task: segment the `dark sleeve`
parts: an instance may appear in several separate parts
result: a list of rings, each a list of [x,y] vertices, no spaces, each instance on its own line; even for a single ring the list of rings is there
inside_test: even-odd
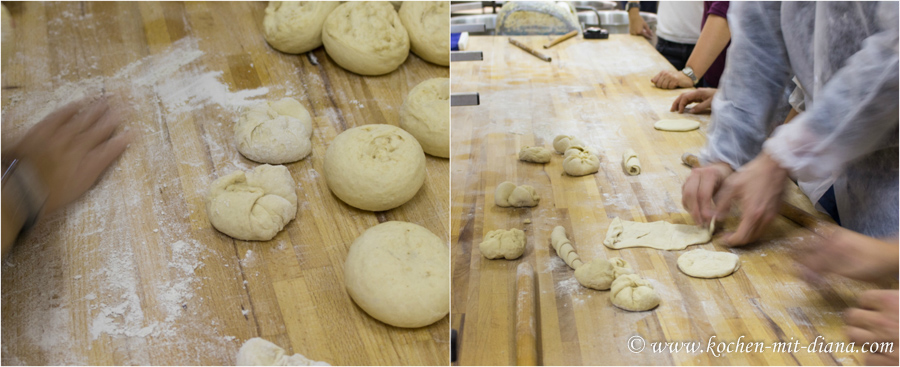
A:
[[[707,16],[712,15],[716,15],[721,17],[727,19],[727,12],[729,8],[729,1],[710,1],[709,9],[706,14]]]

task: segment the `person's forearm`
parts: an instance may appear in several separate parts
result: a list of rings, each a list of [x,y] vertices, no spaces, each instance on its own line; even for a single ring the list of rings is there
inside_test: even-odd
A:
[[[19,209],[15,207],[18,201],[9,196],[14,195],[13,190],[4,189],[2,192],[2,255],[0,259],[4,259],[15,242],[25,223],[26,219]]]
[[[717,15],[710,15],[692,52],[685,66],[691,67],[695,75],[698,79],[702,78],[731,40],[731,36],[727,20]]]

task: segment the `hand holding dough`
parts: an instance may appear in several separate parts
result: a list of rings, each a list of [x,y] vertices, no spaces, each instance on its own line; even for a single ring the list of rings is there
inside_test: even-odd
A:
[[[646,223],[627,221],[615,218],[610,225],[604,243],[608,248],[619,249],[633,247],[647,247],[665,250],[681,250],[691,245],[709,243],[714,228],[706,229],[690,225],[676,224],[661,221]]]
[[[578,152],[573,149],[569,149],[563,162],[563,168],[565,173],[571,176],[582,176],[598,172],[599,168],[599,157],[586,150]]]
[[[575,251],[570,241],[566,236],[565,228],[561,226],[556,226],[551,234],[551,243],[558,256],[563,259],[568,266],[577,271],[583,264],[579,256]]]
[[[628,149],[623,155],[622,161],[622,165],[625,172],[632,176],[641,174],[641,167],[636,152],[632,149]]]
[[[665,131],[682,132],[691,131],[699,128],[700,124],[699,122],[693,120],[683,119],[666,119],[657,121],[654,125],[654,129]]]
[[[497,186],[494,197],[496,205],[500,207],[533,207],[538,205],[540,198],[533,187],[526,185],[517,186],[509,181],[506,181]]]
[[[525,235],[522,230],[513,228],[514,229],[504,230],[500,229],[488,232],[479,246],[479,248],[483,256],[489,259],[497,259],[504,258],[508,260],[512,260],[518,258],[524,253],[525,245]]]
[[[528,162],[539,163],[546,163],[550,162],[551,158],[551,153],[549,149],[543,147],[537,146],[526,146],[522,147],[519,153],[519,160]]]
[[[716,278],[728,276],[737,270],[741,266],[737,255],[731,253],[710,251],[702,249],[696,249],[682,254],[677,261],[678,268],[685,274],[693,277],[702,278]]]
[[[644,311],[652,309],[658,306],[660,302],[658,294],[649,282],[641,278],[635,274],[629,274],[618,277],[612,282],[610,296],[612,303],[616,306],[628,311]]]
[[[609,260],[603,259],[596,259],[576,269],[574,274],[576,279],[583,286],[598,290],[608,290],[615,279],[623,275],[632,274],[635,272],[626,261],[620,258],[614,258]]]
[[[238,352],[236,366],[331,366],[327,363],[314,361],[307,358],[300,354],[287,355],[285,350],[277,345],[261,338],[256,337],[248,340],[242,345]]]

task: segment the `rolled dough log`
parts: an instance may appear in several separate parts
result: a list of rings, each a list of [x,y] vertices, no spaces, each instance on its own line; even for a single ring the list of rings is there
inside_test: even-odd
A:
[[[636,152],[632,149],[629,148],[623,155],[622,164],[624,170],[627,174],[632,176],[641,174],[641,167]]]
[[[693,120],[683,119],[667,119],[663,120],[659,120],[654,124],[654,128],[658,130],[680,132],[691,131],[699,128],[700,124],[699,122]]]
[[[693,277],[702,278],[716,278],[728,276],[737,270],[740,266],[739,257],[733,253],[711,251],[700,249],[696,249],[685,253],[680,256],[677,261],[678,268],[685,274]]]
[[[713,220],[709,229],[700,228],[692,225],[674,224],[663,221],[647,223],[628,221],[615,218],[609,228],[604,242],[605,246],[614,249],[619,249],[633,247],[647,247],[664,250],[680,250],[692,245],[707,243],[711,240],[711,235],[714,231]]]
[[[575,251],[568,238],[566,237],[565,228],[557,225],[551,233],[551,244],[556,251],[558,256],[564,260],[569,267],[576,270],[582,266],[583,264],[579,256]]]

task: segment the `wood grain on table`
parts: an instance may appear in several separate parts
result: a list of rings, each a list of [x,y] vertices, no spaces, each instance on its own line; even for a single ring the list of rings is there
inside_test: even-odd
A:
[[[265,2],[126,2],[7,3],[16,24],[14,43],[17,49],[3,73],[3,144],[11,144],[48,112],[77,96],[110,93],[112,103],[123,115],[125,128],[138,132],[135,141],[90,192],[21,237],[2,266],[2,364],[182,364],[231,365],[242,342],[258,335],[305,357],[338,365],[447,365],[449,358],[449,317],[423,329],[394,328],[371,318],[352,302],[343,285],[342,267],[351,242],[365,230],[383,221],[400,220],[419,224],[448,240],[449,160],[427,157],[427,183],[411,201],[394,210],[377,213],[361,211],[344,204],[329,192],[321,173],[326,147],[337,134],[351,127],[378,123],[397,124],[400,107],[409,90],[426,79],[449,76],[449,69],[424,62],[412,54],[398,70],[381,77],[361,77],[337,67],[321,48],[302,55],[285,55],[269,47],[261,34]],[[299,99],[314,119],[313,152],[307,159],[287,165],[298,187],[299,209],[296,218],[270,242],[240,242],[214,230],[207,220],[204,198],[210,183],[224,174],[257,166],[235,151],[231,126],[242,107],[255,101],[280,99],[286,95]]]
[[[547,365],[695,365],[728,364],[814,365],[861,364],[862,354],[792,352],[731,353],[651,351],[653,342],[699,342],[704,349],[712,336],[714,342],[796,342],[805,347],[821,336],[827,341],[844,341],[841,314],[861,291],[873,286],[833,277],[827,285],[812,287],[799,278],[792,258],[803,245],[815,245],[816,235],[780,217],[758,243],[740,248],[726,249],[716,235],[713,242],[676,252],[642,248],[611,250],[601,244],[612,219],[693,223],[681,205],[681,187],[690,170],[679,160],[684,152],[698,153],[704,142],[709,116],[669,113],[672,102],[683,90],[660,90],[649,81],[658,71],[673,68],[643,37],[613,34],[609,40],[572,39],[544,52],[554,59],[549,64],[509,44],[506,37],[471,37],[469,49],[484,51],[484,62],[453,63],[452,92],[480,92],[481,106],[452,108],[451,241],[453,260],[451,326],[460,332],[459,365],[514,365],[516,266],[523,261],[532,264],[537,274],[540,363]],[[655,286],[662,300],[660,307],[648,312],[627,312],[611,305],[607,292],[580,287],[569,269],[550,247],[550,233],[556,225],[564,226],[582,260],[622,257]],[[516,160],[521,146],[539,145],[552,149],[552,139],[559,134],[575,135],[602,153],[600,172],[580,178],[563,174],[562,157],[556,153],[546,166]],[[731,276],[713,280],[689,278],[677,269],[677,256],[694,248],[732,252],[740,256],[741,268]],[[484,259],[477,248],[486,232],[501,228],[524,228],[528,243],[524,256],[514,261]],[[494,206],[494,187],[506,180],[534,186],[542,199],[536,208],[514,209]],[[652,123],[665,118],[686,118],[701,121],[701,130],[681,133],[655,131]],[[639,176],[628,176],[621,167],[621,156],[628,147],[637,151],[643,170]],[[810,212],[817,213],[794,185],[789,190],[788,201]],[[629,338],[643,337],[646,350],[636,354],[628,349]],[[539,47],[552,37],[515,37],[531,47]],[[724,231],[735,230],[737,222],[732,218],[724,224]]]

